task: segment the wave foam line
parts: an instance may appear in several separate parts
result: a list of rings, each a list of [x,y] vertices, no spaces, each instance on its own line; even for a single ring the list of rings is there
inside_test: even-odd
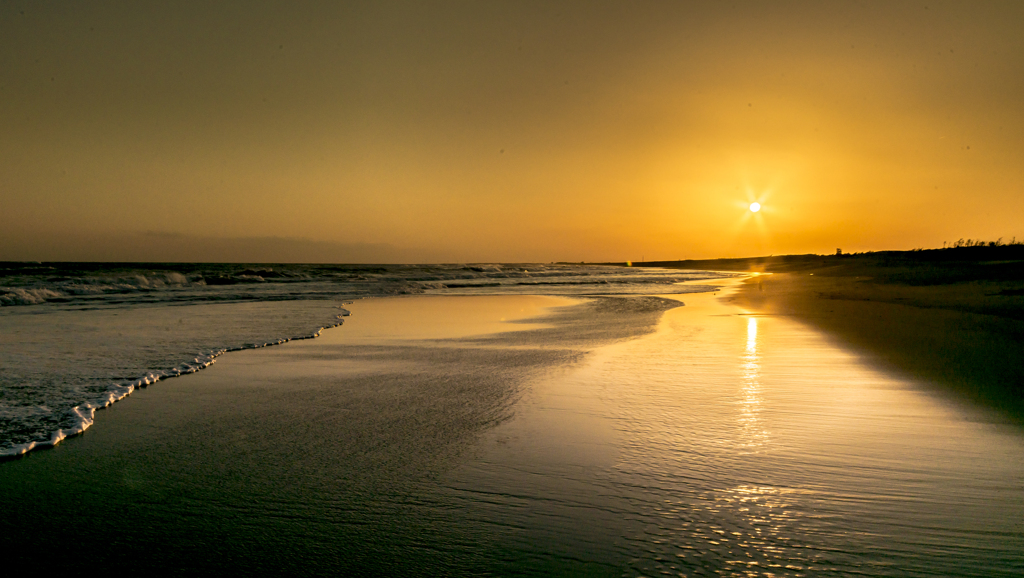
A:
[[[35,449],[52,448],[65,439],[81,434],[94,424],[95,412],[123,399],[139,388],[147,387],[161,380],[195,373],[204,369],[215,363],[217,357],[230,352],[274,346],[293,341],[318,338],[325,329],[341,326],[344,322],[342,317],[350,315],[349,311],[341,309],[342,313],[337,316],[339,321],[331,325],[321,327],[312,334],[281,339],[264,343],[256,343],[218,350],[207,355],[198,356],[190,363],[184,363],[169,370],[149,373],[127,384],[115,384],[100,397],[72,408],[69,412],[73,415],[74,425],[54,431],[48,440],[27,442],[0,449],[0,459],[17,457]]]

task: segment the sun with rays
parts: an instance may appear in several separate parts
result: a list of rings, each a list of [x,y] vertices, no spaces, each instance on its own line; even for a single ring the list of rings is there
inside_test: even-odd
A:
[[[770,220],[776,209],[768,203],[775,190],[775,186],[763,187],[745,186],[745,195],[734,197],[730,202],[731,206],[741,211],[735,218],[731,226],[724,232],[727,237],[731,237],[734,243],[738,243],[743,253],[771,250],[771,241]]]

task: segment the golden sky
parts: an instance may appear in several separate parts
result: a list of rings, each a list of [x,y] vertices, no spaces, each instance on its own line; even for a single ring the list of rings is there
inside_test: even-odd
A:
[[[467,262],[646,260],[935,247],[960,238],[1024,237],[1024,2],[294,2],[31,1],[0,2],[0,259]],[[764,205],[756,216],[745,208],[754,200]]]

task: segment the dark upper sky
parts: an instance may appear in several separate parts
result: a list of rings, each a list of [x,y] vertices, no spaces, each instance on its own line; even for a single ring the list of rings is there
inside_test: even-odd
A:
[[[580,2],[25,2],[0,2],[0,259],[62,259],[494,261],[653,259],[933,246],[962,237],[1024,236],[1024,2]],[[756,199],[765,209],[754,215],[745,207]]]

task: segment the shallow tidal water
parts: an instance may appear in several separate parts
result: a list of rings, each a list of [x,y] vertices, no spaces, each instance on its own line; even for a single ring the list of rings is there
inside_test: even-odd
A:
[[[419,297],[356,301],[349,322],[312,340],[225,355],[208,370],[149,388],[114,406],[84,435],[0,466],[1,546],[40,568],[88,559],[104,568],[185,574],[282,572],[307,575],[654,576],[1018,576],[1024,570],[1024,432],[974,408],[962,407],[929,392],[928,386],[880,373],[818,333],[788,318],[749,315],[710,294],[685,295],[686,306],[670,309],[660,300],[608,299],[570,306],[571,299],[536,297]],[[42,559],[24,546],[56,537],[62,555]]]
[[[668,311],[657,333],[600,349],[581,366],[535,382],[511,421],[491,431],[476,458],[455,470],[447,479],[453,494],[479,523],[492,527],[506,556],[498,574],[574,573],[587,566],[592,573],[655,576],[813,576],[836,575],[899,576],[1018,576],[1024,573],[1024,436],[1018,428],[999,424],[979,410],[957,406],[928,392],[927,386],[879,373],[808,327],[783,317],[746,315],[707,296],[688,296],[688,307]]]
[[[91,427],[95,411],[162,379],[192,373],[209,366],[221,353],[313,337],[323,328],[335,327],[347,313],[341,305],[351,299],[400,295],[578,295],[640,295],[707,291],[691,281],[724,277],[714,272],[590,265],[526,264],[368,265],[156,263],[0,263],[0,460],[57,444]],[[420,316],[405,316],[406,326]]]

